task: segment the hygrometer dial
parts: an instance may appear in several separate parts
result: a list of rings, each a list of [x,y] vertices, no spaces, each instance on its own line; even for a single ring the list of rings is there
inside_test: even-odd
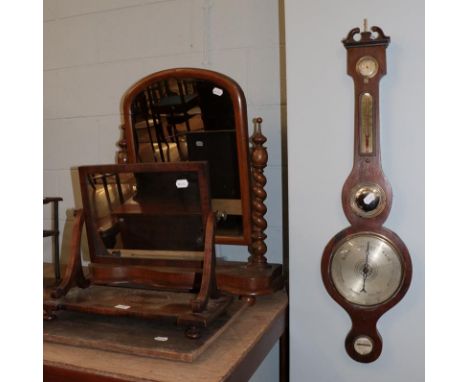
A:
[[[375,76],[377,74],[379,66],[378,61],[373,57],[369,56],[365,56],[361,58],[357,61],[356,67],[356,71],[364,77],[371,78]]]

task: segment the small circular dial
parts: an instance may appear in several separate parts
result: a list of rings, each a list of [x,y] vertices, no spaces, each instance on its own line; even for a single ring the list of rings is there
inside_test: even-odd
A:
[[[365,56],[361,58],[360,58],[357,63],[356,65],[356,69],[358,73],[365,77],[370,78],[374,77],[377,73],[378,69],[379,66],[377,60],[373,57],[369,56]]]
[[[331,277],[334,285],[340,295],[353,304],[368,306],[380,304],[392,297],[398,290],[402,282],[403,272],[401,256],[394,246],[386,238],[370,233],[362,233],[347,237],[336,247],[331,256]]]
[[[372,352],[374,346],[373,342],[371,338],[366,336],[360,336],[355,339],[355,340],[353,344],[354,349],[358,354],[362,355],[366,355]]]
[[[378,185],[374,183],[361,183],[352,188],[350,195],[350,202],[352,210],[359,216],[366,218],[371,218],[380,214],[384,209],[386,205],[386,196],[384,190]]]

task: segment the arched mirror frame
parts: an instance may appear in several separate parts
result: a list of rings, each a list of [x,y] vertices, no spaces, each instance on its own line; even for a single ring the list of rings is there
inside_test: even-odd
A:
[[[151,84],[158,81],[170,78],[180,79],[189,78],[208,81],[228,92],[232,102],[236,134],[237,155],[238,159],[240,189],[242,212],[242,222],[243,232],[241,236],[216,235],[216,243],[221,244],[250,245],[252,232],[251,219],[251,179],[248,137],[246,100],[242,89],[233,79],[220,73],[209,70],[196,68],[174,68],[153,73],[136,82],[125,94],[123,100],[124,140],[119,143],[124,153],[120,152],[118,161],[122,163],[138,163],[135,148],[131,111],[132,102],[137,95]]]

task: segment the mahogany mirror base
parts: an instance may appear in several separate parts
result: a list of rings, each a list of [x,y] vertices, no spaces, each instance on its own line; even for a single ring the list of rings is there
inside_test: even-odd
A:
[[[56,320],[56,313],[61,310],[96,314],[100,315],[132,317],[148,319],[169,323],[173,323],[186,328],[185,336],[195,339],[200,337],[203,329],[207,327],[218,317],[224,313],[232,300],[232,296],[220,296],[216,299],[210,299],[204,311],[197,313],[193,312],[191,306],[193,295],[189,293],[167,292],[152,290],[113,287],[96,285],[92,285],[86,289],[76,288],[71,288],[68,294],[56,300],[47,295],[44,300],[45,320]]]
[[[284,280],[282,274],[282,264],[270,264],[266,267],[256,267],[248,266],[247,262],[227,261],[217,261],[216,278],[218,287],[221,291],[240,296],[251,303],[255,303],[255,296],[268,295],[280,290],[284,287]]]
[[[56,320],[49,322],[44,322],[43,338],[45,344],[59,344],[84,348],[115,352],[125,355],[148,357],[165,360],[192,363],[196,361],[217,339],[223,333],[250,307],[243,301],[234,301],[220,317],[202,331],[202,335],[197,340],[188,340],[184,332],[184,327],[180,327],[169,321],[143,319],[135,317],[115,317],[68,311],[60,311]],[[162,301],[165,294],[161,294]]]

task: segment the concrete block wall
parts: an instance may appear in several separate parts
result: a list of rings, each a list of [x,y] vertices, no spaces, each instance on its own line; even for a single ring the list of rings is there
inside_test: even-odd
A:
[[[268,259],[273,262],[282,262],[282,184],[281,135],[285,101],[280,80],[280,55],[285,48],[280,36],[280,12],[277,0],[79,0],[44,0],[44,61],[43,196],[62,196],[64,200],[60,205],[60,226],[63,232],[62,252],[66,258],[71,219],[70,210],[80,204],[71,185],[76,173],[72,168],[80,165],[114,163],[120,132],[121,117],[120,110],[121,98],[126,90],[141,77],[153,72],[173,67],[201,67],[221,72],[230,76],[242,86],[247,100],[249,125],[254,116],[263,116],[264,134],[268,137],[269,163],[266,172],[267,178]],[[251,380],[260,381],[273,381],[277,379],[277,346]],[[232,259],[247,259],[246,248],[233,246],[220,246],[217,254]],[[51,261],[51,240],[44,240],[44,261]],[[44,209],[44,228],[50,225],[50,213],[47,205]]]

